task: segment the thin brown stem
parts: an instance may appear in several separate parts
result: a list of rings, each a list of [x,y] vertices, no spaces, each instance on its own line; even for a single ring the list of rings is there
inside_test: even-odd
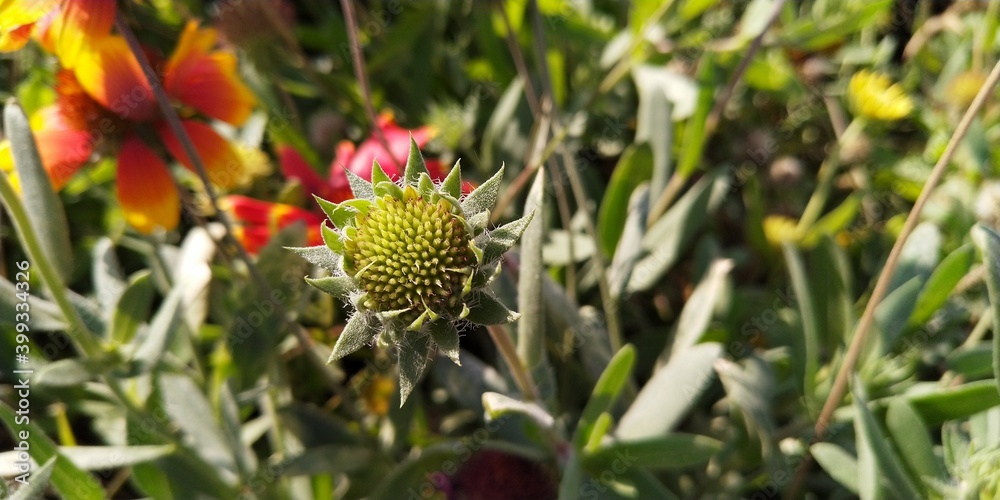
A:
[[[503,325],[487,325],[486,327],[490,336],[504,361],[510,370],[513,377],[514,381],[525,400],[530,401],[538,401],[540,397],[537,387],[529,372],[525,367],[518,356],[516,348],[506,329]]]
[[[716,128],[727,103],[734,91],[736,86],[743,76],[753,58],[761,46],[765,35],[769,28],[774,23],[781,11],[786,0],[778,0],[773,6],[766,25],[762,31],[753,40],[749,48],[744,55],[727,85],[716,101],[706,120],[705,127],[706,135],[710,135]]]
[[[220,209],[217,195],[208,175],[205,165],[180,119],[151,64],[121,10],[116,14],[115,25],[127,43],[133,55],[142,69],[154,96],[158,103],[164,119],[180,143],[201,181],[218,220],[225,230],[221,241],[215,241],[221,248],[234,248],[237,256],[245,265],[261,297],[271,297],[271,291],[269,286],[245,248],[233,235],[232,225],[226,213]],[[305,352],[306,357],[321,371],[327,370],[325,363],[310,347],[313,343],[301,326],[291,322],[282,303],[275,303],[275,312],[288,323],[290,328]],[[331,385],[331,389],[336,390],[336,385]]]
[[[370,87],[368,83],[365,59],[358,40],[358,26],[353,4],[353,0],[341,0],[342,9],[344,15],[353,63],[354,71],[362,96],[364,107],[372,128],[372,132],[395,164],[401,166],[403,165],[393,154],[389,144],[382,130],[379,126],[372,100]]]
[[[855,368],[860,356],[862,347],[874,323],[875,309],[887,293],[891,277],[898,266],[902,249],[917,224],[923,209],[946,170],[960,143],[968,131],[974,118],[982,108],[991,92],[1000,80],[1000,61],[998,61],[961,120],[942,154],[925,183],[920,195],[908,215],[900,234],[890,252],[883,270],[879,276],[835,379],[832,387],[814,427],[814,441],[821,441],[825,436],[834,412],[840,404],[847,390],[848,381]],[[808,465],[808,461],[804,461],[800,468],[799,474]],[[790,497],[797,493],[797,489],[790,489]]]

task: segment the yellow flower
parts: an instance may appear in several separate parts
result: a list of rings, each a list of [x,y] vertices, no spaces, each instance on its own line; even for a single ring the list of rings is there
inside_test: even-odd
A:
[[[777,249],[780,249],[783,242],[793,242],[797,240],[796,227],[796,221],[789,217],[778,215],[769,215],[764,218],[763,223],[763,231],[768,244]]]
[[[851,106],[855,114],[871,119],[889,121],[899,120],[910,114],[913,109],[913,102],[899,84],[894,83],[885,75],[863,70],[853,76],[849,84],[848,95]]]
[[[969,107],[981,88],[985,83],[987,74],[976,71],[968,71],[959,74],[951,80],[948,86],[948,91],[945,97],[948,102],[963,110]]]
[[[9,176],[9,180],[16,191],[20,192],[19,181],[16,173],[9,141],[5,140],[0,141],[0,170]]]

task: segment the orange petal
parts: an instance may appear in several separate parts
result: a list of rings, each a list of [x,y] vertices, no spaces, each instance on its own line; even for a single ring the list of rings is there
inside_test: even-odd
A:
[[[196,22],[189,22],[185,28],[177,47],[167,63],[164,79],[164,88],[170,96],[206,115],[239,126],[248,118],[255,104],[255,98],[249,89],[242,83],[237,73],[237,62],[234,53],[222,51],[211,51],[216,41],[216,32],[212,29],[199,29]]]
[[[126,138],[122,145],[118,158],[117,180],[118,196],[127,222],[137,230],[147,234],[159,227],[169,231],[177,226],[180,212],[180,198],[166,163],[137,137],[133,135]]]
[[[217,186],[224,188],[232,187],[241,177],[243,166],[242,160],[238,153],[228,141],[217,133],[212,127],[204,123],[190,120],[185,120],[182,124],[204,164],[210,181]],[[196,171],[194,165],[189,159],[180,143],[166,123],[160,125],[159,130],[164,143],[171,154],[190,170]]]
[[[24,47],[30,38],[34,24],[26,24],[10,30],[4,30],[0,31],[0,52],[9,52],[18,50]]]
[[[115,0],[67,0],[62,3],[60,12],[56,15],[49,30],[49,36],[53,37],[55,52],[63,67],[71,69],[75,67],[83,51],[97,41],[109,35],[113,24],[116,10]]]
[[[145,121],[155,117],[158,109],[149,84],[138,63],[122,37],[118,36],[108,36],[98,40],[91,40],[90,46],[83,49],[80,54],[74,70],[78,81],[85,91],[99,103],[123,118],[134,121]]]
[[[67,121],[60,107],[56,105],[51,105],[41,109],[31,116],[31,124],[39,154],[44,167],[48,173],[54,189],[59,191],[65,184],[89,159],[93,150],[93,139],[89,131],[73,128]]]
[[[38,0],[34,1],[12,0],[0,0],[0,51],[13,51],[22,48],[30,37],[36,22],[57,7],[58,0]]]

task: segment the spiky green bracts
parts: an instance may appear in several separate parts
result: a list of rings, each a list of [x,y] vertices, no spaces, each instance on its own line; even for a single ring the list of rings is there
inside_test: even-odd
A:
[[[490,231],[485,230],[497,198],[504,169],[463,198],[460,168],[457,164],[439,186],[432,181],[416,144],[412,143],[402,179],[394,183],[375,161],[370,183],[347,170],[354,199],[338,204],[316,198],[329,218],[321,227],[325,245],[291,249],[329,272],[331,276],[305,279],[314,287],[351,303],[355,309],[334,347],[329,362],[333,362],[377,340],[380,345],[397,347],[399,361],[401,405],[406,399],[428,365],[429,358],[439,349],[458,365],[459,361],[459,323],[464,321],[483,325],[509,323],[518,318],[489,292],[488,286],[499,273],[502,255],[514,245],[530,222],[532,214]]]

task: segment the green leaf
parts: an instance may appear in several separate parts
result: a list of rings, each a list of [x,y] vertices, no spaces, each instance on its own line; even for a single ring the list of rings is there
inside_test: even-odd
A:
[[[371,466],[374,453],[371,448],[363,446],[346,446],[342,444],[309,447],[302,452],[279,461],[273,466],[285,476],[313,476],[321,474],[350,473],[359,471]]]
[[[612,297],[619,299],[625,291],[635,265],[641,256],[642,249],[641,241],[646,231],[646,221],[648,217],[649,192],[648,185],[642,183],[633,193],[629,200],[627,219],[623,223],[624,228],[616,246],[608,272],[608,279]]]
[[[403,406],[428,366],[429,336],[423,335],[415,338],[408,343],[399,346],[399,371],[400,407]]]
[[[114,245],[110,238],[101,236],[95,244],[92,252],[93,266],[92,270],[94,289],[100,291],[96,297],[100,306],[101,318],[104,323],[108,325],[112,322],[116,304],[127,287],[126,281],[122,270],[114,251]]]
[[[816,310],[816,303],[809,286],[810,280],[801,256],[797,249],[789,243],[783,243],[783,250],[794,292],[802,324],[802,340],[795,340],[793,346],[796,351],[793,356],[794,364],[798,371],[797,375],[802,382],[807,403],[813,403],[815,394],[816,378],[819,362],[819,337],[821,328]]]
[[[308,262],[326,270],[331,273],[335,273],[339,271],[342,256],[329,249],[326,245],[318,245],[311,247],[284,247],[297,254]]]
[[[555,422],[554,417],[536,403],[532,402],[524,402],[496,392],[485,392],[482,396],[482,403],[486,413],[487,421],[496,420],[507,414],[520,414],[530,419],[542,428],[547,429],[552,428]]]
[[[925,324],[946,302],[953,289],[972,267],[975,254],[975,248],[968,244],[960,247],[946,256],[928,278],[916,300],[912,313],[908,321],[908,326],[915,327]]]
[[[139,445],[137,446],[62,446],[58,447],[59,454],[68,459],[77,467],[84,471],[91,471],[104,470],[130,466],[140,463],[151,461],[175,452],[176,447],[172,445]],[[15,458],[16,452],[7,452],[0,454],[0,463],[6,464]],[[35,473],[32,473],[32,482],[35,482]]]
[[[358,212],[355,208],[345,203],[339,204],[331,202],[314,195],[316,201],[332,223],[338,228],[342,229],[353,221]]]
[[[21,189],[21,198],[29,221],[40,241],[42,248],[64,283],[69,282],[73,269],[73,257],[67,220],[61,201],[54,189],[40,157],[27,117],[17,103],[12,99],[7,101],[4,111],[4,130],[10,143],[11,150]]]
[[[489,236],[483,248],[483,264],[486,265],[498,261],[518,240],[524,232],[533,218],[535,212],[531,212],[521,218],[504,225],[488,233]]]
[[[442,183],[441,187],[441,191],[456,199],[460,199],[462,192],[462,184],[460,160],[457,160],[455,164]]]
[[[163,408],[172,423],[178,426],[184,437],[183,443],[195,452],[202,459],[214,468],[214,474],[229,484],[237,479],[237,469],[234,453],[215,418],[215,412],[202,390],[191,378],[185,375],[164,373],[159,376],[159,386],[162,396]]]
[[[81,386],[96,376],[112,369],[114,365],[107,360],[102,360],[90,358],[66,358],[48,363],[35,370],[33,383],[38,387],[44,387],[48,388]]]
[[[543,217],[545,200],[545,184],[546,178],[544,168],[539,167],[525,203],[524,212],[530,221],[518,237],[523,236],[520,255],[520,266],[517,292],[518,308],[521,315],[518,321],[517,349],[519,357],[529,370],[548,366],[545,353],[545,312],[542,291],[542,282],[546,269],[542,259],[542,249],[545,233]],[[484,250],[485,255],[490,250]]]
[[[474,190],[462,201],[462,208],[468,217],[480,212],[493,209],[497,201],[505,168],[502,165],[499,170],[489,179]]]
[[[948,354],[946,358],[946,365],[948,369],[961,375],[967,380],[973,380],[991,377],[993,374],[993,352],[992,343],[988,341],[984,341],[970,347],[961,347]]]
[[[683,251],[693,242],[695,237],[723,200],[729,188],[729,183],[726,172],[717,170],[707,174],[673,205],[645,234],[642,241],[642,248],[647,254],[634,266],[628,286],[629,292],[649,290],[673,266]]]
[[[386,174],[377,160],[378,159],[373,159],[372,168],[371,178],[371,182],[372,186],[376,186],[382,182],[392,182],[392,179]]]
[[[801,244],[806,247],[811,247],[816,245],[820,240],[824,236],[836,234],[842,230],[855,219],[860,208],[861,202],[860,196],[850,196],[836,208],[832,210],[811,226],[802,238]]]
[[[457,365],[461,366],[459,355],[460,347],[459,334],[454,322],[442,319],[429,324],[429,331],[431,336],[439,349]]]
[[[843,487],[855,494],[859,494],[859,468],[857,460],[842,448],[832,443],[819,442],[810,446],[810,452],[813,457],[826,472]]]
[[[342,254],[344,250],[344,244],[342,236],[329,226],[325,220],[321,226],[321,234],[324,242],[329,249],[335,253]]]
[[[585,408],[581,414],[573,440],[577,450],[581,449],[588,441],[593,427],[602,414],[611,410],[615,402],[628,382],[636,357],[635,348],[630,344],[626,344],[613,356],[597,381]]]
[[[998,395],[1000,395],[1000,234],[981,224],[974,228],[973,235],[983,255],[983,260],[987,270],[986,282],[993,318],[993,355],[994,381],[996,385]]]
[[[707,51],[701,58],[697,75],[698,91],[695,108],[693,114],[684,125],[682,144],[675,175],[679,175],[686,180],[698,168],[701,163],[706,140],[706,129],[705,124],[711,109],[715,102],[716,81],[715,64],[712,60],[713,55]]]
[[[928,426],[936,426],[950,420],[963,419],[996,406],[1000,404],[1000,393],[997,389],[995,380],[982,380],[951,387],[937,387],[932,390],[904,396],[918,413]]]
[[[614,441],[604,445],[596,452],[584,455],[583,462],[585,468],[594,471],[608,470],[617,462],[627,467],[634,466],[666,470],[677,470],[705,464],[722,449],[722,443],[706,436],[676,433],[668,435],[628,441]]]
[[[925,498],[929,493],[924,486],[930,480],[936,480],[947,483],[948,474],[944,464],[935,454],[934,447],[926,425],[911,405],[904,398],[893,398],[889,404],[885,419],[887,429],[914,483],[921,488],[922,493]]]
[[[670,352],[681,352],[685,349],[694,345],[701,339],[707,329],[712,318],[713,314],[727,289],[728,276],[733,267],[733,261],[729,259],[718,259],[713,262],[704,278],[698,284],[687,300],[677,321],[676,333]]]
[[[465,301],[469,307],[470,312],[466,318],[469,321],[482,325],[495,325],[511,323],[515,321],[519,318],[519,314],[510,310],[497,299],[488,292],[484,290],[472,291]]]
[[[869,337],[860,365],[865,366],[891,351],[904,333],[908,319],[912,313],[915,301],[922,288],[924,278],[920,276],[915,276],[908,281],[893,289],[878,305],[875,310],[875,323],[877,334]]]
[[[648,144],[630,145],[622,155],[615,167],[598,210],[597,223],[597,229],[602,252],[606,255],[613,256],[618,243],[626,226],[626,220],[629,214],[629,203],[630,197],[637,187],[651,177],[653,164],[653,153]]]
[[[318,289],[339,299],[345,299],[353,292],[357,290],[355,282],[352,278],[345,276],[329,276],[318,278],[305,278],[306,282]]]
[[[356,351],[364,346],[369,344],[375,336],[377,332],[371,328],[364,314],[359,313],[355,313],[349,320],[340,335],[327,362],[328,364]]]
[[[151,270],[141,270],[132,276],[125,290],[120,296],[111,319],[111,339],[121,344],[126,344],[132,341],[137,331],[149,313],[155,293],[154,287],[151,276]]]
[[[374,194],[372,184],[348,169],[344,167],[344,171],[349,183],[352,192],[355,198],[367,200],[374,200]]]
[[[66,330],[67,326],[61,311],[56,304],[42,298],[36,294],[29,294],[28,301],[31,323],[30,327],[34,330],[50,330],[55,331]],[[0,276],[0,324],[7,325],[12,329],[14,328],[17,311],[17,304],[21,303],[17,296],[18,290],[8,278]]]
[[[139,366],[143,372],[151,371],[158,363],[169,347],[174,337],[183,325],[185,306],[185,297],[194,297],[201,293],[208,285],[211,278],[211,272],[206,268],[195,268],[187,275],[185,280],[176,284],[168,294],[160,308],[152,320],[145,336],[140,339],[132,358]]]
[[[9,500],[32,500],[44,498],[46,489],[49,485],[50,479],[56,464],[56,457],[52,457],[41,467],[31,472],[31,475],[28,484],[22,486],[15,491],[9,498]],[[16,476],[17,472],[13,474]]]
[[[903,498],[923,498],[917,487],[905,472],[896,453],[879,426],[873,414],[869,411],[867,398],[859,377],[855,377],[852,392],[854,396],[854,406],[856,411],[855,422],[855,430],[857,437],[857,447],[860,455],[864,449],[868,452],[874,461],[872,469],[866,472],[876,473],[874,478],[861,480],[863,486],[867,480],[876,484],[870,485],[867,491],[871,492],[877,485],[879,477],[887,481],[894,495]],[[861,473],[866,474],[864,463],[859,462]]]
[[[31,457],[37,463],[46,463],[55,458],[56,464],[51,477],[52,484],[57,493],[62,497],[83,500],[100,500],[104,498],[104,491],[94,477],[80,469],[67,458],[60,454],[56,446],[40,427],[33,423],[17,423],[15,411],[4,403],[0,403],[0,418],[12,436],[17,437],[14,441],[16,452],[23,442]],[[27,440],[21,440],[22,433],[29,435]]]
[[[715,375],[714,363],[723,353],[722,345],[717,343],[702,343],[694,346],[674,355],[668,363],[657,370],[641,390],[633,403],[620,420],[616,433],[618,438],[623,441],[640,440],[664,436],[675,428],[694,405],[703,392],[709,388]]]
[[[404,185],[415,186],[419,184],[421,174],[428,174],[425,162],[420,151],[418,146],[413,138],[411,133],[410,138],[410,147],[408,156],[404,170]]]

